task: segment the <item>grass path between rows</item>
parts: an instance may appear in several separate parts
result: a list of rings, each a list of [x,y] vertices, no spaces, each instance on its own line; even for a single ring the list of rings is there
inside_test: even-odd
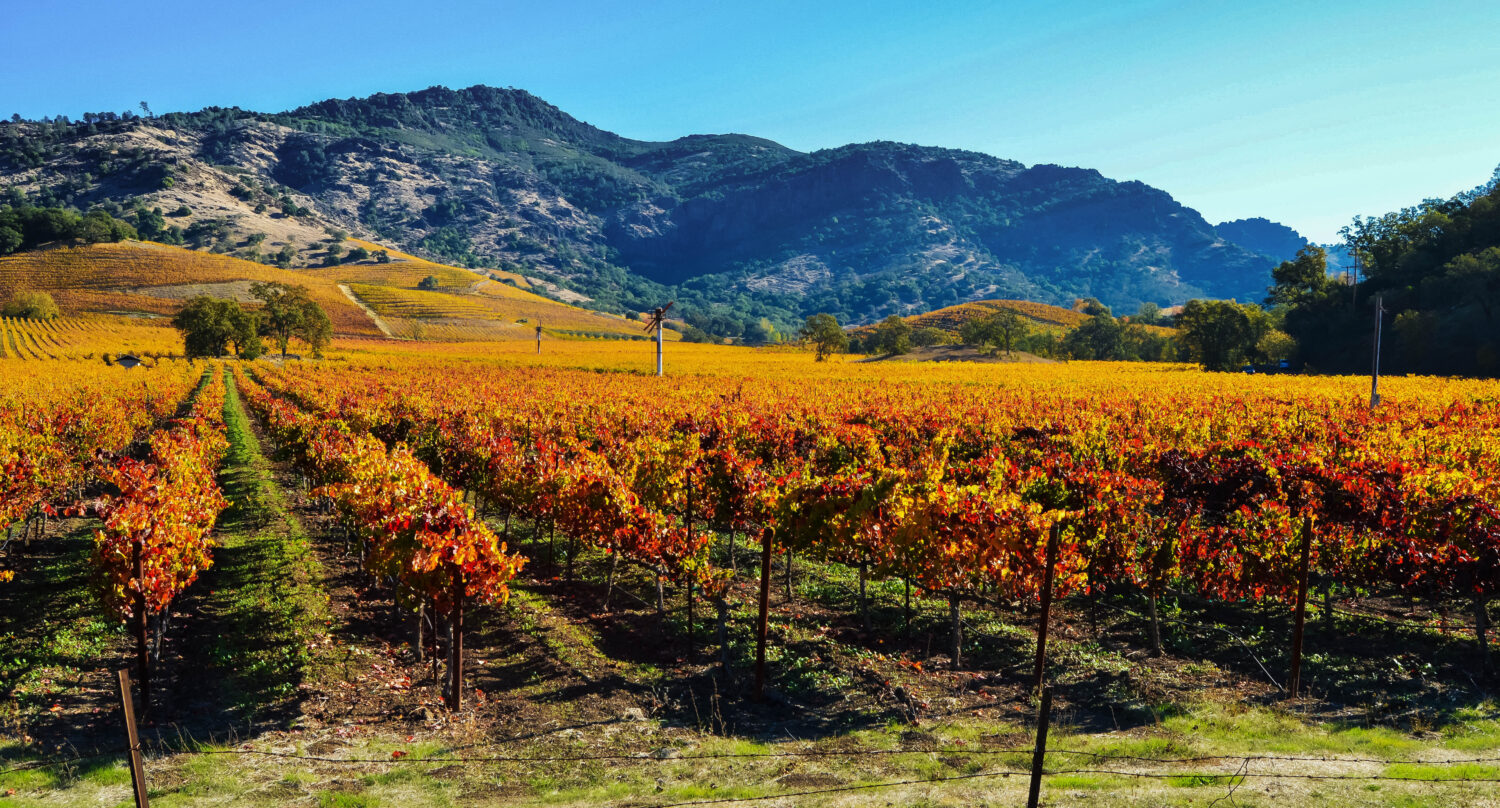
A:
[[[214,564],[192,590],[195,616],[190,629],[196,636],[184,644],[184,653],[192,655],[181,674],[182,691],[192,690],[192,680],[201,681],[200,696],[209,701],[210,712],[220,724],[232,723],[224,719],[273,720],[297,691],[313,658],[311,653],[325,632],[329,605],[320,583],[324,574],[301,524],[290,511],[280,488],[271,477],[270,468],[240,400],[232,373],[227,372],[224,417],[230,448],[220,472],[220,484],[231,505],[220,517],[215,533],[219,545],[214,552]]]

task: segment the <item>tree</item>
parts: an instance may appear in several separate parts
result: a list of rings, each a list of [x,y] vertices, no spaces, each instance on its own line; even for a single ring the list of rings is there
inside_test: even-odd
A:
[[[1259,341],[1269,328],[1269,322],[1263,311],[1256,306],[1225,301],[1190,300],[1184,307],[1179,320],[1179,340],[1187,349],[1192,359],[1210,371],[1229,371],[1238,367],[1254,352]]]
[[[343,246],[339,243],[334,243],[329,245],[326,251],[326,260],[325,264],[328,266],[334,266],[341,263],[341,256],[343,252]]]
[[[1267,361],[1289,360],[1295,355],[1297,347],[1296,341],[1283,331],[1276,329],[1268,329],[1260,338],[1256,344],[1256,353]]]
[[[923,347],[928,347],[946,344],[950,339],[948,334],[942,330],[935,327],[928,326],[914,330],[911,336],[911,342],[914,346]]]
[[[47,292],[19,290],[0,311],[5,316],[32,319],[48,320],[60,317],[61,311],[51,296]]]
[[[430,291],[438,289],[440,284],[439,278],[430,275],[423,278],[418,285],[418,289]]]
[[[391,259],[387,250],[382,249],[374,251],[374,257],[377,263],[384,264],[389,263]]]
[[[307,343],[315,357],[319,356],[331,337],[331,322],[324,310],[310,298],[305,287],[274,283],[253,283],[250,289],[251,294],[265,304],[261,314],[262,331],[274,339],[282,355],[286,355],[290,339],[295,337]]]
[[[1132,322],[1143,325],[1157,325],[1161,323],[1162,316],[1160,307],[1155,303],[1150,301],[1146,301],[1141,303],[1135,315],[1131,318]]]
[[[912,328],[904,319],[897,315],[891,314],[876,327],[869,344],[874,352],[889,355],[897,355],[909,353],[911,345],[910,339]]]
[[[283,246],[275,255],[275,262],[278,267],[285,268],[289,267],[292,262],[296,257],[297,253],[296,247],[289,243]]]
[[[1500,247],[1490,247],[1476,254],[1459,255],[1443,267],[1444,274],[1434,281],[1434,285],[1446,291],[1453,300],[1469,301],[1479,306],[1486,322],[1491,322],[1500,311]]]
[[[1013,345],[1017,341],[1024,338],[1029,331],[1029,327],[1025,319],[1012,309],[1003,309],[989,318],[989,329],[998,343],[1003,345],[1008,356],[1012,354]]]
[[[1073,358],[1092,360],[1118,360],[1125,359],[1124,327],[1105,309],[1086,320],[1069,332],[1064,339],[1064,347]]]
[[[839,325],[834,315],[825,312],[808,316],[800,333],[802,339],[813,344],[816,351],[816,361],[824,361],[829,354],[844,351],[848,345],[848,336]]]
[[[1111,310],[1095,298],[1085,298],[1075,301],[1074,309],[1082,313],[1091,317],[1097,316],[1101,314],[1112,314]]]
[[[1300,305],[1322,297],[1333,284],[1327,275],[1326,252],[1320,247],[1309,244],[1301,249],[1294,260],[1284,262],[1273,270],[1274,285],[1268,300],[1275,304]]]
[[[762,317],[754,321],[748,321],[744,327],[742,341],[746,344],[761,345],[777,341],[777,335],[774,325],[766,318]]]
[[[366,248],[357,246],[349,250],[346,261],[352,263],[358,262],[366,260],[370,257],[370,253]]]
[[[228,318],[230,328],[229,341],[240,359],[253,360],[264,354],[265,348],[259,333],[259,313],[248,310],[236,302]]]
[[[264,351],[255,330],[256,320],[254,315],[244,311],[239,302],[200,295],[191,299],[173,318],[173,324],[182,334],[184,341],[184,352],[187,357],[216,357],[225,354],[229,343],[234,342],[237,354],[245,358],[254,358]]]
[[[1016,345],[1028,336],[1030,328],[1026,319],[1017,312],[1008,308],[1004,308],[983,318],[967,320],[960,328],[960,340],[965,344],[982,348],[989,345],[1003,346],[1009,356]]]

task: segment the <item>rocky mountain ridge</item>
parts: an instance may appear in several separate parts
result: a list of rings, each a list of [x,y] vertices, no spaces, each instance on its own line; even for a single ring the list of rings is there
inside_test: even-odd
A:
[[[974,152],[881,142],[803,153],[749,135],[693,135],[662,143],[633,140],[586,124],[522,90],[480,87],[331,100],[275,115],[218,108],[146,118],[105,114],[67,120],[0,123],[0,188],[13,200],[111,208],[125,217],[149,221],[142,233],[206,249],[298,265],[328,261],[325,242],[342,231],[450,262],[516,271],[559,294],[608,310],[640,310],[669,298],[725,336],[762,318],[787,325],[816,310],[856,323],[997,296],[1066,304],[1076,297],[1095,297],[1124,312],[1146,301],[1167,305],[1202,296],[1259,300],[1276,261],[1254,246],[1238,244],[1159,188],[1108,179],[1090,169],[1024,164]]]

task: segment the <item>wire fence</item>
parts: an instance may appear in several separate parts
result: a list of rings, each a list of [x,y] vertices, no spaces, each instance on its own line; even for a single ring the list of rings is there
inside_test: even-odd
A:
[[[983,757],[1032,755],[1035,747],[934,747],[899,749],[801,750],[684,754],[660,754],[661,750],[560,755],[511,755],[340,757],[249,749],[188,749],[164,745],[142,748],[154,758],[214,756],[260,757],[322,764],[398,766],[450,764],[520,764],[608,762],[656,765],[739,759],[848,759],[927,755],[935,757]],[[1323,774],[1245,770],[1250,763],[1268,763],[1368,765],[1388,767],[1406,765],[1436,768],[1500,764],[1500,756],[1456,758],[1433,760],[1311,755],[1241,755],[1227,754],[1161,757],[1066,749],[1046,749],[1045,755],[1064,758],[1080,758],[1107,763],[1124,762],[1144,766],[1168,767],[1195,764],[1237,764],[1240,768],[1233,771],[1130,771],[1114,769],[1043,769],[1044,776],[1075,774],[1107,774],[1138,778],[1219,778],[1242,777],[1324,780],[1397,780],[1421,782],[1500,782],[1500,777],[1461,776],[1453,777],[1425,777],[1384,774]],[[129,749],[121,747],[67,758],[33,760],[0,769],[0,775],[30,770],[64,767],[87,761],[127,756]],[[861,784],[858,789],[918,783],[930,783],[1024,773],[1026,768],[1016,767],[997,771],[878,784]],[[763,799],[796,795],[779,793]]]

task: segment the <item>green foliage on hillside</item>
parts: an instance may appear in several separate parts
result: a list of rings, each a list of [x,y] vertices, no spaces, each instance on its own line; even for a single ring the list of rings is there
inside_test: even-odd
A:
[[[1378,217],[1357,218],[1340,233],[1363,262],[1364,276],[1354,288],[1326,274],[1326,255],[1314,247],[1276,269],[1271,301],[1286,306],[1286,331],[1296,340],[1300,357],[1319,370],[1357,372],[1370,368],[1375,295],[1380,295],[1386,314],[1381,365],[1390,372],[1500,376],[1500,172],[1479,189],[1447,199],[1436,199]]]
[[[101,209],[94,209],[82,215],[76,210],[54,207],[39,207],[22,204],[16,206],[0,204],[0,255],[29,250],[48,243],[81,244],[119,241],[138,238],[136,230],[128,222],[118,219]]]

